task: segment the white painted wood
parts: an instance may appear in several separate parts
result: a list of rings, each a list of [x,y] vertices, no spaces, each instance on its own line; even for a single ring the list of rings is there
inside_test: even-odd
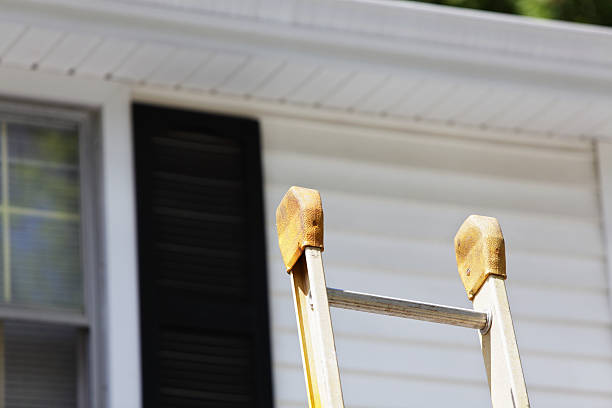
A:
[[[484,122],[511,140],[518,134],[534,137],[556,137],[605,136],[609,129],[596,117],[596,127],[589,120],[577,118],[582,113],[578,101],[597,100],[589,111],[604,113],[610,102],[610,36],[606,29],[550,23],[542,24],[468,11],[392,2],[337,2],[317,1],[311,4],[298,0],[278,6],[277,0],[264,0],[250,4],[184,1],[176,3],[154,1],[110,3],[57,0],[30,3],[9,0],[0,17],[2,21],[22,22],[32,29],[49,29],[42,26],[60,27],[71,35],[99,35],[106,40],[127,44],[137,42],[144,47],[176,46],[184,50],[203,46],[225,54],[239,54],[254,60],[273,57],[298,66],[305,60],[320,68],[320,72],[332,71],[347,76],[394,74],[409,77],[427,76],[430,83],[423,85],[424,97],[410,98],[405,95],[388,103],[388,99],[366,98],[364,110],[351,106],[352,93],[365,91],[355,87],[343,88],[341,83],[326,90],[321,99],[306,96],[303,104],[320,106],[328,98],[332,98],[329,106],[324,106],[327,114],[337,119],[338,111],[356,111],[352,118],[358,120],[373,119],[384,123],[384,127],[412,125],[434,131],[453,123],[461,125],[460,133],[469,135],[483,131],[478,127]],[[118,47],[105,58],[84,67],[82,72],[98,76],[109,75],[129,57]],[[217,84],[222,87],[228,78],[228,96],[260,96],[250,92],[251,82],[242,80],[232,85],[231,74]],[[525,91],[524,106],[534,99],[551,97],[548,103],[518,108],[504,105],[516,90]],[[300,89],[310,78],[300,78],[293,86],[266,76],[264,83],[277,87],[272,93],[277,95]],[[216,85],[191,86],[187,82],[183,90],[187,99],[204,90],[214,94]],[[62,3],[58,10],[40,19],[54,1]],[[482,92],[482,84],[492,85],[482,101],[473,102]],[[553,102],[559,95],[567,95],[567,104]],[[373,118],[362,118],[361,111],[374,114]],[[79,49],[75,46],[73,58],[78,59]],[[447,83],[452,84],[447,90],[437,88]],[[278,13],[262,14],[278,7]],[[384,120],[375,114],[391,114]],[[284,96],[270,98],[282,103]],[[310,85],[308,89],[311,93],[319,87]],[[579,119],[569,123],[568,115]],[[139,81],[128,74],[124,79]],[[277,110],[285,110],[286,106],[276,105]],[[458,107],[469,109],[464,114]],[[397,104],[405,97],[404,104]]]
[[[457,85],[441,77],[430,77],[425,79],[399,102],[396,106],[393,106],[388,109],[389,114],[400,116],[417,117],[421,119],[427,116],[430,111],[444,100],[447,96],[456,90]]]
[[[216,53],[201,67],[194,72],[191,76],[181,83],[181,86],[191,88],[202,90],[211,90],[216,89],[222,85],[247,62],[247,56],[238,54]]]
[[[454,118],[458,123],[472,123],[480,125],[485,124],[493,127],[495,118],[501,115],[515,104],[520,103],[528,89],[522,86],[510,87],[505,87],[499,84],[494,84],[490,91],[485,94],[479,102],[473,105]]]
[[[593,128],[593,133],[596,137],[601,138],[605,138],[609,135],[612,134],[612,118],[609,118],[603,122],[602,125],[594,129]]]
[[[451,279],[455,277],[450,273],[445,277],[422,277],[418,275],[418,271],[408,272],[404,274],[382,274],[374,269],[361,269],[343,266],[329,270],[328,286],[361,292],[385,293],[391,297],[402,298],[460,307],[469,307],[457,289],[458,285]],[[575,291],[573,296],[578,304],[558,305],[573,292],[568,288],[545,288],[516,285],[511,288],[510,293],[516,301],[513,307],[514,312],[517,317],[527,317],[533,319],[546,319],[554,321],[578,324],[582,322],[597,325],[609,325],[610,321],[607,303],[607,294],[603,291]],[[354,276],[354,283],[348,284],[342,282],[340,278],[331,279],[331,272],[336,276]],[[280,295],[284,293],[283,286],[272,282],[271,287],[274,293]],[[537,310],[533,310],[534,296],[540,296],[542,304]],[[376,282],[376,278],[384,278],[386,282]]]
[[[158,45],[142,45],[132,52],[130,56],[115,70],[112,73],[114,77],[121,79],[125,79],[137,81],[142,81],[156,69],[164,61],[169,58],[174,48],[170,46]]]
[[[376,341],[376,336],[356,338],[346,337],[339,332],[336,335],[337,354],[341,368],[343,385],[345,376],[351,373],[360,373],[374,377],[380,377],[372,385],[371,390],[380,390],[385,377],[392,379],[414,378],[431,381],[440,388],[445,383],[481,385],[487,388],[487,376],[476,333],[472,333],[472,346],[452,347],[437,343],[435,338],[420,342],[402,342],[386,339]],[[569,394],[592,393],[607,393],[612,376],[612,366],[609,361],[592,359],[581,360],[552,358],[543,353],[523,354],[521,345],[521,356],[525,362],[525,369],[528,389],[563,389]],[[287,331],[280,334],[274,344],[278,357],[274,357],[279,364],[290,365],[295,361],[293,354],[299,356],[296,333]],[[422,323],[421,329],[433,336],[426,326],[434,323]],[[553,374],[554,370],[571,373],[568,375]],[[345,387],[344,389],[348,404],[349,390]],[[472,329],[456,328],[461,331]],[[396,398],[404,394],[394,394]]]
[[[541,115],[544,111],[555,103],[555,96],[548,94],[542,94],[534,92],[528,92],[519,100],[509,106],[503,111],[497,113],[495,117],[485,123],[491,126],[513,129],[521,129],[521,124],[534,119]]]
[[[332,270],[339,268],[348,272],[352,269],[374,274],[391,274],[391,277],[422,274],[433,279],[449,279],[453,277],[454,256],[448,253],[448,244],[444,242],[428,241],[416,239],[400,240],[395,238],[365,234],[357,234],[334,227],[334,235],[325,240],[336,249],[326,253],[326,259]],[[576,257],[571,254],[560,254],[540,253],[527,249],[515,248],[512,244],[508,249],[512,256],[508,261],[508,265],[513,275],[512,283],[528,287],[532,286],[602,294],[606,292],[607,280],[604,266],[601,261],[601,257]],[[276,260],[278,255],[274,247],[277,243],[269,237],[272,259]],[[413,260],[407,264],[404,258],[395,257],[398,252]],[[394,292],[401,296],[404,288],[395,286]],[[579,270],[581,278],[579,282],[572,275]],[[367,289],[366,280],[361,287]]]
[[[76,74],[83,74],[98,77],[103,77],[107,75],[112,75],[112,73],[130,54],[137,46],[137,42],[115,39],[107,39],[94,49],[91,53],[76,69]]]
[[[607,281],[612,282],[612,143],[599,141],[596,145],[598,171],[600,192],[599,196],[602,216],[602,233],[605,244],[606,268]],[[608,297],[611,301],[609,306],[612,311],[612,285],[608,285]]]
[[[572,118],[578,115],[588,109],[590,100],[578,98],[568,94],[558,94],[554,100],[553,104],[550,108],[531,117],[523,122],[518,122],[517,126],[523,129],[540,132],[553,132],[555,125],[559,122],[559,118]]]
[[[31,28],[24,33],[7,51],[2,58],[3,63],[30,68],[35,64],[38,64],[44,57],[60,39],[64,34],[62,31],[36,28]]]
[[[585,109],[555,124],[551,129],[553,132],[561,134],[577,134],[582,135],[595,134],[597,129],[611,117],[612,107],[611,101],[598,100],[596,99],[586,106]]]
[[[290,151],[325,157],[332,157],[340,160],[348,159],[381,165],[413,167],[444,170],[450,173],[461,169],[462,173],[487,176],[526,181],[544,181],[556,183],[587,185],[595,186],[592,150],[592,145],[588,142],[548,149],[516,143],[499,143],[495,141],[475,141],[471,142],[455,137],[435,137],[431,134],[421,131],[386,132],[362,126],[355,128],[312,121],[301,121],[277,119],[264,119],[263,123],[268,135],[266,141],[272,150]],[[339,149],[339,141],[351,140],[360,147]],[[296,136],[287,139],[286,132],[290,132]],[[317,143],[308,143],[308,137]],[[482,154],[484,148],[487,152],[486,156]]]
[[[272,77],[252,91],[254,95],[267,99],[279,100],[284,98],[293,91],[298,88],[310,78],[315,72],[317,65],[310,61],[297,61],[295,62],[286,62],[280,70]]]
[[[460,86],[453,90],[447,95],[431,107],[424,115],[428,118],[441,121],[460,122],[464,119],[462,114],[474,106],[478,104],[484,99],[486,95],[492,91],[490,86],[485,82],[484,84],[474,83],[470,83]]]
[[[612,356],[610,326],[593,324],[589,325],[566,322],[552,322],[538,317],[520,316],[515,315],[517,337],[521,340],[521,353],[529,360],[533,354],[559,360],[556,364],[565,364],[566,360],[577,362],[594,360],[609,361]],[[473,350],[477,339],[473,331],[413,321],[402,321],[397,318],[364,314],[333,308],[332,313],[335,334],[344,338],[384,344],[395,343],[404,347],[427,344],[459,350]],[[275,332],[295,335],[295,318],[292,308],[290,296],[275,290],[272,305],[275,324],[273,328]],[[337,274],[341,272],[330,266],[329,274]],[[374,361],[366,361],[372,369],[376,368]],[[547,367],[542,367],[544,374]],[[446,303],[454,303],[452,299]],[[479,360],[478,368],[482,366]],[[428,300],[430,295],[426,293]]]
[[[183,82],[211,57],[212,53],[204,50],[182,49],[175,51],[158,66],[145,80],[150,83],[171,86],[177,86]]]
[[[103,102],[102,109],[103,146],[102,150],[103,170],[103,202],[105,229],[106,277],[107,337],[108,357],[107,361],[108,403],[110,407],[141,406],[141,381],[138,279],[137,266],[135,188],[133,178],[133,161],[130,108],[130,98],[127,90],[122,89]]]
[[[257,9],[257,17],[264,19],[270,19],[287,23],[292,22],[292,16],[297,0],[271,0],[269,1],[259,2]]]
[[[388,112],[390,108],[397,105],[403,98],[408,96],[412,91],[421,81],[421,77],[402,76],[394,75],[379,86],[377,90],[360,101],[355,105],[355,109],[359,111],[372,112],[377,113]]]
[[[83,34],[68,34],[60,40],[58,44],[54,47],[52,51],[45,56],[39,64],[41,69],[46,70],[65,72],[73,71],[89,54],[103,40],[98,36]]]
[[[481,385],[470,381],[464,381],[436,383],[427,378],[408,376],[398,377],[390,376],[386,373],[365,373],[357,371],[343,372],[343,387],[345,391],[346,405],[372,408],[379,407],[404,408],[413,404],[417,406],[448,406],[490,408],[491,403],[486,383]],[[535,388],[531,387],[529,396],[533,406],[556,407],[572,408],[577,406],[592,407],[609,407],[612,400],[609,395],[604,393],[590,392],[586,393],[560,392],[545,388]],[[275,378],[275,390],[281,385],[285,385],[282,379],[286,379],[288,383],[301,381],[300,366],[294,366],[278,365],[274,367],[278,374]],[[297,407],[305,405],[305,400],[299,399],[300,389],[288,386],[279,390],[280,400],[279,406]],[[378,393],[370,392],[375,382]]]
[[[612,400],[612,335],[603,244],[601,238],[594,156],[590,144],[552,147],[439,137],[415,132],[397,133],[380,129],[367,130],[358,126],[309,124],[301,121],[265,118],[262,122],[266,187],[266,214],[271,211],[289,185],[296,184],[321,190],[326,224],[325,246],[327,285],[333,287],[462,307],[470,306],[456,271],[452,235],[468,213],[480,212],[498,217],[506,238],[508,262],[508,290],[532,403],[547,406],[607,406]],[[477,334],[465,329],[333,309],[332,314],[346,404],[359,407],[448,406],[491,406]],[[276,396],[279,406],[303,406],[299,359],[291,306],[275,241],[269,237],[270,285]]]
[[[343,123],[359,126],[361,131],[373,132],[379,129],[390,129],[392,134],[399,136],[403,134],[418,134],[424,137],[428,135],[438,135],[455,138],[504,143],[513,143],[538,147],[553,146],[557,148],[566,147],[572,149],[578,148],[589,149],[590,145],[585,139],[548,137],[499,129],[461,125],[450,126],[442,123],[387,116],[327,109],[288,103],[282,98],[275,101],[258,98],[237,98],[233,96],[210,92],[203,92],[186,89],[180,92],[163,88],[138,85],[133,85],[132,89],[134,98],[141,101],[165,104],[193,109],[223,112],[231,112],[236,115],[256,116],[261,118],[298,119],[315,123]]]
[[[317,104],[323,101],[338,89],[344,85],[345,81],[350,80],[351,74],[341,70],[333,69],[323,69],[317,71],[311,78],[302,84],[299,88],[287,95],[287,100],[298,103],[307,104]]]
[[[360,193],[362,183],[376,183],[379,192],[384,192],[387,197],[401,198],[414,201],[435,199],[440,203],[473,205],[474,199],[478,197],[478,206],[473,210],[492,208],[509,210],[515,212],[537,212],[545,216],[592,217],[598,210],[599,203],[595,194],[596,186],[588,185],[568,185],[521,179],[501,179],[483,174],[452,173],[448,171],[405,166],[401,172],[394,166],[382,166],[361,161],[306,155],[292,152],[270,151],[266,155],[266,159],[276,166],[286,168],[285,174],[272,174],[269,183],[281,187],[287,178],[293,179],[297,185],[309,183],[309,179],[316,177],[319,188],[328,188],[334,190],[341,185],[341,191],[348,193]],[[311,165],[313,160],[317,160],[317,166],[311,168],[306,176],[300,169]],[[405,189],[397,189],[396,185],[404,185]],[[505,200],[501,204],[497,204],[502,196]],[[343,165],[338,169],[339,159]],[[359,178],[351,177],[359,173]]]
[[[141,376],[138,297],[134,198],[133,194],[130,108],[129,88],[115,84],[76,77],[63,77],[53,74],[0,67],[0,91],[3,95],[42,101],[89,106],[101,110],[102,166],[104,170],[102,176],[104,229],[102,233],[104,241],[103,275],[105,286],[101,292],[104,297],[102,304],[105,321],[106,348],[103,352],[106,360],[106,401],[110,408],[141,407]]]
[[[491,275],[485,282],[473,299],[474,309],[483,312],[490,313],[492,322],[490,330],[485,333],[480,332],[479,337],[490,389],[493,408],[529,408],[529,403],[525,381],[515,334],[504,280]],[[612,367],[608,367],[607,373],[612,375]]]
[[[261,57],[257,57],[251,59],[242,67],[227,81],[218,87],[219,91],[231,94],[251,95],[253,90],[257,88],[275,73],[275,71],[281,67],[282,61],[277,58],[269,57],[265,58]]]
[[[388,76],[383,73],[367,72],[362,72],[351,77],[342,87],[322,101],[322,105],[342,109],[350,108],[351,109],[363,99],[367,98],[370,94],[376,91],[387,78]]]
[[[0,22],[0,58],[2,58],[7,50],[8,50],[19,37],[19,36],[23,34],[26,29],[26,25],[12,22]]]

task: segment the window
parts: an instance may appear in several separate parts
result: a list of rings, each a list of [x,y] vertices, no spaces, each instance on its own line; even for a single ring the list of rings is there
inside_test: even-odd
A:
[[[7,102],[0,103],[0,407],[85,407],[93,405],[88,380],[95,375],[97,344],[95,340],[98,328],[95,310],[94,259],[93,209],[95,190],[92,178],[94,158],[91,154],[93,115],[85,111]]]

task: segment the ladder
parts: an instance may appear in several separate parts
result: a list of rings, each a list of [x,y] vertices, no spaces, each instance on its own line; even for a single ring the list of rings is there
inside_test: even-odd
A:
[[[276,217],[279,245],[284,264],[290,275],[308,398],[310,408],[340,408],[344,406],[329,306],[478,329],[493,408],[529,408],[529,402],[505,287],[506,272],[504,238],[496,218],[474,215],[469,216],[461,226],[454,239],[458,271],[474,310],[353,292],[346,290],[327,288],[322,260],[323,242],[323,211],[319,191],[295,186],[290,188],[277,208]]]

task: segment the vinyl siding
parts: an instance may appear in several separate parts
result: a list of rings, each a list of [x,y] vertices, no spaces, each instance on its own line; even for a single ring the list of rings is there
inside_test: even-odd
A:
[[[272,334],[276,408],[302,407],[307,403],[289,281],[280,259],[274,224],[274,209],[289,186],[300,185],[321,190],[325,215],[325,263],[328,286],[471,308],[456,270],[453,236],[466,216],[476,213],[498,217],[505,236],[508,262],[508,290],[531,403],[539,407],[612,406],[612,340],[596,172],[592,144],[585,142],[568,143],[518,144],[356,128],[263,117],[262,128]],[[420,406],[490,407],[488,388],[476,331],[465,329],[333,309],[332,314],[346,407],[382,408]]]

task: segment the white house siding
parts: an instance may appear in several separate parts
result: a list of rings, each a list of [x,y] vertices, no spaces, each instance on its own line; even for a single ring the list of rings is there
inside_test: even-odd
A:
[[[531,402],[534,407],[612,407],[612,341],[594,155],[591,143],[512,144],[503,142],[395,132],[264,117],[262,122],[269,270],[275,396],[278,408],[306,406],[306,395],[288,275],[284,272],[276,240],[273,212],[285,191],[293,184],[320,189],[325,213],[325,262],[328,286],[471,308],[456,270],[452,237],[466,216],[475,213],[498,217],[505,235],[508,264],[508,289]],[[346,406],[351,408],[432,407],[490,407],[488,389],[476,331],[334,309],[332,314]]]

